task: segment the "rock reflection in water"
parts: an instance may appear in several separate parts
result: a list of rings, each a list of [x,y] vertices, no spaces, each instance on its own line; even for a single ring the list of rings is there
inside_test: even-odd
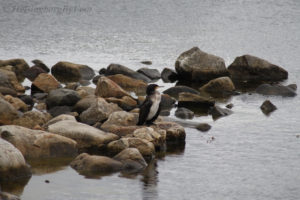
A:
[[[61,170],[65,169],[69,164],[72,160],[74,158],[50,158],[52,159],[48,159],[30,160],[28,161],[31,166],[32,173],[36,175],[40,175],[44,174],[51,173]]]
[[[22,194],[24,190],[25,187],[29,181],[31,177],[26,177],[28,178],[17,179],[19,180],[4,181],[0,181],[0,191],[2,191],[10,193],[18,196]]]

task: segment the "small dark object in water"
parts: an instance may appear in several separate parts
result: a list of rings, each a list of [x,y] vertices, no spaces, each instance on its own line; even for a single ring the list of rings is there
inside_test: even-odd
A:
[[[264,101],[262,105],[260,107],[263,113],[267,115],[268,115],[272,112],[276,110],[277,108],[273,103],[272,105],[271,101],[267,100],[265,101]]]
[[[50,183],[50,181],[49,180],[45,180],[45,183]]]

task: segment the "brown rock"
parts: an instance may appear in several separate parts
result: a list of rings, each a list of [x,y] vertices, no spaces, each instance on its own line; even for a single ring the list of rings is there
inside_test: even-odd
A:
[[[94,95],[95,93],[95,88],[90,87],[86,86],[81,86],[83,87],[78,87],[76,90],[76,91],[79,95],[81,98],[88,97],[86,96]]]
[[[41,112],[39,111],[27,111],[29,112],[25,112],[23,116],[19,118],[14,120],[13,123],[15,125],[17,125],[32,129],[33,128],[37,125],[41,126],[41,127],[46,123],[52,118],[50,114]]]
[[[148,165],[139,151],[138,149],[134,148],[127,148],[125,149],[115,156],[112,158],[123,163],[123,169],[130,170],[138,171],[143,169]]]
[[[114,103],[116,104],[124,110],[131,110],[137,106],[137,102],[131,97],[127,96],[124,96],[120,99],[114,97],[110,97],[105,99],[107,102]]]
[[[99,96],[104,98],[111,97],[121,98],[124,96],[131,96],[117,84],[113,81],[105,77],[100,77],[100,78],[98,81],[95,93],[96,96]]]
[[[7,95],[3,98],[13,106],[15,107],[15,109],[19,110],[24,112],[28,110],[28,106],[20,99],[15,97],[9,96],[11,95]]]
[[[186,134],[184,128],[180,125],[174,122],[157,122],[156,125],[151,126],[154,130],[161,129],[166,131],[166,141],[169,142],[184,142],[185,140]]]
[[[18,81],[16,74],[12,71],[5,70],[0,68],[0,73],[6,74],[6,76],[7,76],[10,83],[17,92],[21,92],[21,93],[25,92],[25,90],[24,86],[21,85]]]
[[[220,77],[210,81],[199,89],[202,91],[210,94],[211,96],[216,97],[224,97],[229,96],[234,93],[233,92],[235,89],[235,87],[232,81],[229,77]]]
[[[0,68],[8,65],[12,66],[12,68],[15,73],[17,77],[19,82],[23,80],[24,80],[24,73],[28,68],[29,70],[29,66],[24,59],[12,59],[8,60],[0,60]]]
[[[140,138],[140,139],[144,139],[154,144],[155,147],[160,147],[164,145],[166,141],[166,131],[164,130],[156,130],[156,132],[153,128],[149,127],[145,127],[137,129],[133,132],[133,137]]]
[[[4,100],[5,99],[0,98],[0,125],[5,125],[12,124],[14,120],[18,118],[19,117],[18,114],[17,110],[11,104]]]
[[[59,82],[55,79],[52,75],[44,73],[40,73],[35,79],[32,84],[36,87],[42,91],[46,93],[48,93],[52,90],[59,88],[60,86]]]
[[[179,94],[178,102],[178,106],[181,107],[186,107],[190,109],[192,109],[195,107],[209,107],[213,106],[215,102],[212,100],[206,97],[195,94],[189,93],[184,92]]]
[[[97,97],[94,95],[89,95],[84,97],[76,103],[73,109],[75,111],[79,113],[79,114],[88,109],[91,105],[97,101]]]

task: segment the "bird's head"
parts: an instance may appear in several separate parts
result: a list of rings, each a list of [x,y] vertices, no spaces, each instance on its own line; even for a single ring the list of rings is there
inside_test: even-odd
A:
[[[150,95],[155,93],[156,89],[160,87],[161,86],[159,86],[156,84],[150,84],[147,86],[146,93],[148,95]]]

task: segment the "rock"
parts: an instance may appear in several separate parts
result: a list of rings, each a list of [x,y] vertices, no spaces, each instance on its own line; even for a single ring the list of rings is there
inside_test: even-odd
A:
[[[227,105],[226,104],[226,108],[231,109],[235,106],[231,103]]]
[[[105,77],[100,77],[100,78],[98,81],[95,93],[96,96],[99,96],[104,98],[111,97],[121,98],[124,96],[131,96],[117,84],[113,81]]]
[[[0,199],[3,200],[20,200],[20,198],[19,197],[12,194],[11,194],[4,192],[0,192]]]
[[[19,110],[23,112],[28,111],[28,106],[20,99],[15,97],[9,96],[11,95],[7,95],[3,98],[8,102],[17,110]]]
[[[118,161],[122,163],[123,165],[123,169],[131,171],[139,171],[143,169],[148,165],[139,151],[138,149],[134,148],[127,148],[125,149],[115,156],[114,155],[113,159]]]
[[[198,130],[204,132],[206,132],[211,129],[211,126],[209,124],[205,123],[201,123],[197,125],[196,128]]]
[[[48,109],[48,113],[52,114],[50,115],[54,117],[64,114],[71,114],[73,108],[70,106],[53,106],[55,107],[50,107],[52,108]]]
[[[225,65],[225,63],[223,59],[217,56],[209,54],[200,50],[198,47],[193,47],[193,48],[181,54],[177,59],[175,64],[175,68],[179,79],[195,82],[204,82],[220,77],[229,75]]]
[[[5,99],[0,98],[0,125],[8,125],[13,123],[13,121],[19,117],[17,110],[11,104],[4,100]]]
[[[170,115],[170,111],[168,110],[163,110],[160,112],[160,116],[169,116]]]
[[[18,81],[22,81],[24,78],[24,73],[28,68],[29,70],[29,66],[24,59],[12,59],[8,60],[0,60],[0,68],[8,65],[12,66],[12,68],[16,75],[18,79]]]
[[[46,100],[47,107],[50,108],[54,107],[55,106],[72,106],[76,104],[80,99],[80,97],[75,91],[67,89],[54,89],[56,90],[51,90]]]
[[[47,73],[51,72],[50,71],[49,67],[44,64],[41,60],[36,59],[34,60],[30,61],[36,65],[33,65],[42,69]]]
[[[126,76],[122,74],[117,74],[115,75],[107,76],[107,77],[116,83],[125,90],[128,91],[134,92],[137,94],[145,94],[147,85],[144,81],[132,78],[128,76]]]
[[[97,101],[97,97],[94,95],[90,95],[86,96],[77,102],[73,108],[73,111],[75,111],[79,113],[80,114],[84,111],[88,109],[91,105]]]
[[[152,65],[152,61],[141,61],[142,64],[148,65]]]
[[[136,129],[133,133],[133,137],[134,137],[146,140],[154,144],[155,147],[158,148],[162,147],[165,144],[166,140],[166,132],[165,130],[161,130],[158,132],[153,129],[154,128],[148,127],[144,127],[142,128]]]
[[[46,71],[39,67],[35,66],[34,66],[30,68],[24,72],[24,76],[29,79],[29,80],[33,82],[38,75],[42,73],[47,73]]]
[[[229,115],[233,113],[231,110],[224,108],[218,107],[220,106],[215,105],[210,111],[210,115],[211,114],[213,119],[216,120],[220,118],[221,117],[223,117]]]
[[[6,87],[0,86],[0,93],[4,95],[6,95],[17,96],[17,92],[13,89]]]
[[[161,73],[161,77],[163,81],[168,83],[169,82],[176,82],[174,81],[178,80],[178,76],[176,72],[173,70],[168,68],[164,68],[162,72]]]
[[[173,108],[176,102],[176,99],[175,99],[167,94],[162,94],[161,97],[162,97],[161,100],[161,110],[168,110],[172,108],[172,106]]]
[[[107,102],[116,104],[124,110],[129,111],[137,107],[137,102],[131,97],[125,96],[120,99],[114,97],[110,97],[105,99]]]
[[[230,75],[233,80],[242,81],[260,82],[263,81],[272,81],[272,82],[284,80],[288,78],[288,72],[282,68],[267,61],[263,59],[254,56],[248,55],[242,55],[244,56],[237,57],[234,61],[228,68]]]
[[[115,134],[107,133],[88,125],[70,120],[63,120],[48,126],[48,131],[52,133],[58,134],[72,139],[76,141],[79,149],[94,148],[100,148],[104,145],[108,143],[117,139],[119,138]]]
[[[70,164],[70,166],[81,174],[86,175],[100,174],[116,172],[122,170],[123,164],[120,162],[111,158],[103,156],[91,155],[90,155],[86,153],[82,153],[73,160]]]
[[[211,80],[206,84],[200,88],[200,91],[207,93],[214,97],[225,97],[229,96],[234,93],[235,87],[232,81],[229,77],[220,77],[212,80]]]
[[[116,105],[117,104],[111,103],[107,103],[104,99],[100,97],[101,98],[96,98],[94,102],[88,109],[84,111],[80,114],[80,118],[81,122],[91,125],[95,124],[97,122],[101,122],[107,119],[111,113],[116,111],[120,111],[123,110]]]
[[[39,130],[34,130],[26,128],[20,126],[10,125],[5,126],[0,126],[0,136],[12,144],[18,149],[20,150],[23,155],[26,159],[35,159],[48,158],[67,157],[71,157],[77,154],[76,142],[74,140],[58,135]]]
[[[135,79],[142,80],[146,82],[150,82],[151,80],[146,76],[140,73],[134,71],[126,67],[119,64],[110,64],[107,68],[105,74],[106,76],[118,74],[122,74],[130,77]]]
[[[25,88],[19,83],[15,73],[12,71],[5,70],[1,68],[0,69],[0,85],[6,87],[16,90],[17,92],[21,92],[21,93],[25,92]],[[7,80],[8,82],[8,83],[6,82]],[[4,74],[4,78],[3,76]]]
[[[64,82],[78,82],[80,79],[89,80],[93,78],[95,74],[94,70],[86,65],[76,64],[68,62],[58,62],[58,63],[54,65],[51,69],[51,72],[59,81]]]
[[[105,75],[106,71],[106,68],[101,68],[99,71],[99,75]]]
[[[79,80],[80,85],[85,86],[87,86],[91,84],[92,83],[88,80],[80,79],[82,80]]]
[[[19,179],[32,176],[31,175],[30,169],[29,167],[26,163],[24,158],[21,152],[11,144],[1,138],[0,139],[0,147],[1,145],[0,152],[0,158],[1,156],[0,163],[0,179],[4,181],[13,180]]]
[[[142,68],[137,71],[138,72],[145,75],[146,76],[152,80],[159,79],[161,78],[161,76],[160,72],[156,69]]]
[[[47,130],[48,128],[48,126],[53,124],[59,122],[59,121],[70,120],[74,122],[76,122],[76,120],[74,116],[66,114],[61,114],[63,115],[60,115],[56,117],[53,118],[47,122],[44,126]]]
[[[47,98],[48,94],[49,93],[36,93],[32,94],[32,97],[40,101],[43,101]]]
[[[21,100],[27,105],[32,108],[34,104],[33,98],[29,95],[27,95],[23,94],[25,95],[20,95],[17,97]]]
[[[178,108],[175,112],[175,116],[182,119],[193,119],[194,117],[194,112],[186,108],[182,107]]]
[[[213,104],[216,103],[212,100],[203,96],[202,96],[195,94],[184,92],[183,92],[179,94],[178,102],[178,106],[181,107],[186,107],[192,109],[196,107],[197,108],[208,108],[215,105]]]
[[[60,87],[60,84],[52,75],[44,73],[41,73],[35,78],[32,84],[34,86],[40,90],[42,92],[49,93],[51,91],[56,89]]]
[[[76,90],[80,85],[80,83],[76,82],[69,82],[68,84],[67,82],[64,88],[67,89]]]
[[[179,98],[179,94],[183,92],[188,93],[195,94],[199,95],[200,93],[196,90],[192,88],[185,86],[176,86],[172,87],[162,92],[165,94],[167,94],[177,99]]]
[[[150,126],[155,130],[159,130],[157,131],[165,130],[166,132],[166,141],[170,143],[176,142],[174,143],[180,143],[185,141],[186,134],[184,128],[178,124],[174,122],[157,122],[156,125]]]
[[[130,137],[128,138],[122,138],[118,140],[111,142],[107,145],[107,149],[110,154],[113,154],[111,155],[117,154],[127,148],[134,148],[138,149],[141,154],[148,159],[148,158],[152,158],[155,152],[155,149],[154,144],[144,139]]]
[[[271,95],[287,97],[293,97],[297,95],[297,92],[296,94],[295,90],[288,86],[284,86],[279,84],[274,85],[266,84],[262,84],[256,88],[256,92],[263,95]]]
[[[276,110],[277,108],[271,101],[267,100],[265,101],[264,101],[262,105],[260,107],[263,113],[267,115],[268,115],[272,112]]]
[[[15,125],[17,125],[32,129],[37,125],[41,126],[41,127],[51,119],[51,118],[50,114],[41,112],[39,111],[27,111],[29,112],[25,112],[23,116],[19,118],[14,120],[13,123]]]
[[[76,91],[79,95],[81,98],[91,95],[94,95],[95,93],[95,88],[90,87],[86,86],[81,86],[83,87],[78,87],[76,90]]]
[[[92,80],[92,81],[96,86],[99,79],[100,79],[101,75],[99,75],[95,76]]]
[[[288,87],[295,91],[297,90],[297,85],[295,84],[290,84],[286,86]]]

